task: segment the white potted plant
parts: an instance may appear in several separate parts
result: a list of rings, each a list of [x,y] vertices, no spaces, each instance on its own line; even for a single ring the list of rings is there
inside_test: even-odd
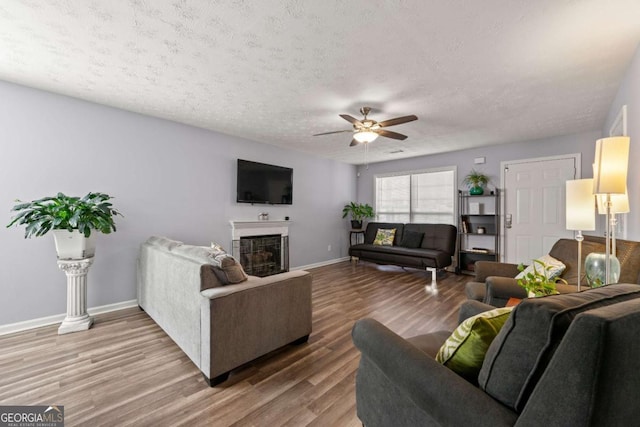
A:
[[[54,197],[47,197],[29,202],[20,202],[12,208],[12,212],[18,212],[7,226],[20,225],[25,225],[25,238],[42,236],[53,230],[58,259],[80,259],[92,257],[95,253],[95,234],[92,234],[92,229],[107,234],[117,231],[113,217],[121,214],[113,208],[109,201],[112,197],[103,193],[90,193],[81,198],[67,196],[61,192]]]

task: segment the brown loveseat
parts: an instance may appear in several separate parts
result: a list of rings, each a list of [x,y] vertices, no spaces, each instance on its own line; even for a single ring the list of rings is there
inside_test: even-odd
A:
[[[480,261],[475,264],[475,280],[466,284],[466,294],[468,298],[484,302],[493,306],[503,307],[510,298],[525,298],[527,295],[523,288],[517,284],[515,277],[519,272],[516,264],[486,261]],[[560,293],[576,292],[578,280],[577,273],[577,242],[572,239],[560,239],[554,245],[548,254],[562,262],[567,266],[561,276],[569,285],[557,284],[557,288]],[[621,265],[621,274],[618,283],[640,283],[640,242],[617,239],[617,256]],[[587,255],[592,252],[605,252],[605,238],[594,236],[585,236],[582,247],[582,266]],[[589,288],[583,268],[581,272],[581,282],[582,289]]]

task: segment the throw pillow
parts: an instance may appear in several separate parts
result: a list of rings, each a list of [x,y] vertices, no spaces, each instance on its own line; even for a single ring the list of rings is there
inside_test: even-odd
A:
[[[212,251],[216,256],[220,254],[227,253],[225,249],[220,245],[214,242],[211,242],[211,247]]]
[[[395,235],[396,229],[378,229],[376,236],[373,243],[375,245],[392,246]]]
[[[213,265],[214,265],[213,271],[222,285],[234,284],[246,281],[248,278],[241,265],[232,257],[227,254],[221,254],[215,258]]]
[[[484,361],[485,355],[491,343],[497,335],[512,311],[514,307],[503,307],[478,314],[463,321],[442,346],[436,356],[436,360],[469,381],[477,384],[479,372]]]
[[[407,230],[405,230],[400,245],[401,247],[412,248],[420,248],[424,235],[424,233]]]
[[[565,270],[566,266],[565,264],[549,255],[545,255],[537,259],[552,268],[547,271],[548,278],[553,279],[559,276]],[[536,263],[533,263],[524,270],[518,274],[515,278],[518,279],[524,278],[528,274],[534,272],[534,268],[540,273],[542,273],[540,265],[536,265]]]

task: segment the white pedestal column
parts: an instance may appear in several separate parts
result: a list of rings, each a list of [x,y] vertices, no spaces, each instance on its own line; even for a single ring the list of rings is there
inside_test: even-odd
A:
[[[76,260],[58,260],[58,267],[65,272],[67,277],[67,312],[65,317],[58,330],[58,334],[63,334],[90,329],[94,319],[87,314],[87,277],[88,271],[94,260],[94,257]]]

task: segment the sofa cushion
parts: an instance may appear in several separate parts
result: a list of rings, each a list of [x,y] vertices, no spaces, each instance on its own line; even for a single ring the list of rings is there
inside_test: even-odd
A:
[[[395,228],[391,229],[381,229],[381,228],[377,230],[376,236],[373,242],[374,245],[391,246],[393,245],[396,230]]]
[[[214,265],[213,270],[216,276],[223,286],[226,285],[240,283],[246,281],[248,278],[241,265],[231,256],[225,256],[218,267]]]
[[[440,362],[464,378],[473,383],[477,383],[478,375],[482,366],[487,350],[511,313],[513,307],[503,307],[484,312],[471,317],[462,322],[440,348],[436,356],[436,361]]]
[[[214,259],[219,253],[211,248],[210,247],[187,245],[180,245],[172,249],[172,252],[180,255],[193,261],[198,262],[202,264],[214,264]]]
[[[448,224],[424,224],[411,223],[405,225],[405,231],[423,232],[424,236],[421,245],[422,248],[434,249],[442,251],[452,256],[455,254],[457,234],[457,229],[455,226]]]
[[[525,299],[516,307],[500,332],[489,348],[478,378],[480,387],[488,394],[505,405],[519,412],[524,408],[530,394],[547,366],[557,347],[575,316],[584,311],[640,297],[640,286],[629,284],[618,284],[576,293]],[[579,362],[579,348],[575,359]]]
[[[401,241],[399,246],[407,248],[419,248],[421,245],[424,236],[424,232],[418,232],[407,230],[405,230]]]
[[[183,245],[183,242],[182,242],[159,236],[152,236],[147,239],[146,243],[159,248],[162,248],[169,251],[176,247]]]
[[[561,275],[564,270],[565,270],[566,266],[564,263],[550,255],[544,255],[536,259],[545,264],[548,268],[546,272],[548,279],[553,279]],[[540,274],[544,274],[545,268],[541,265],[535,262],[533,262],[515,277],[517,279],[522,279],[528,274],[533,274],[534,270]]]

